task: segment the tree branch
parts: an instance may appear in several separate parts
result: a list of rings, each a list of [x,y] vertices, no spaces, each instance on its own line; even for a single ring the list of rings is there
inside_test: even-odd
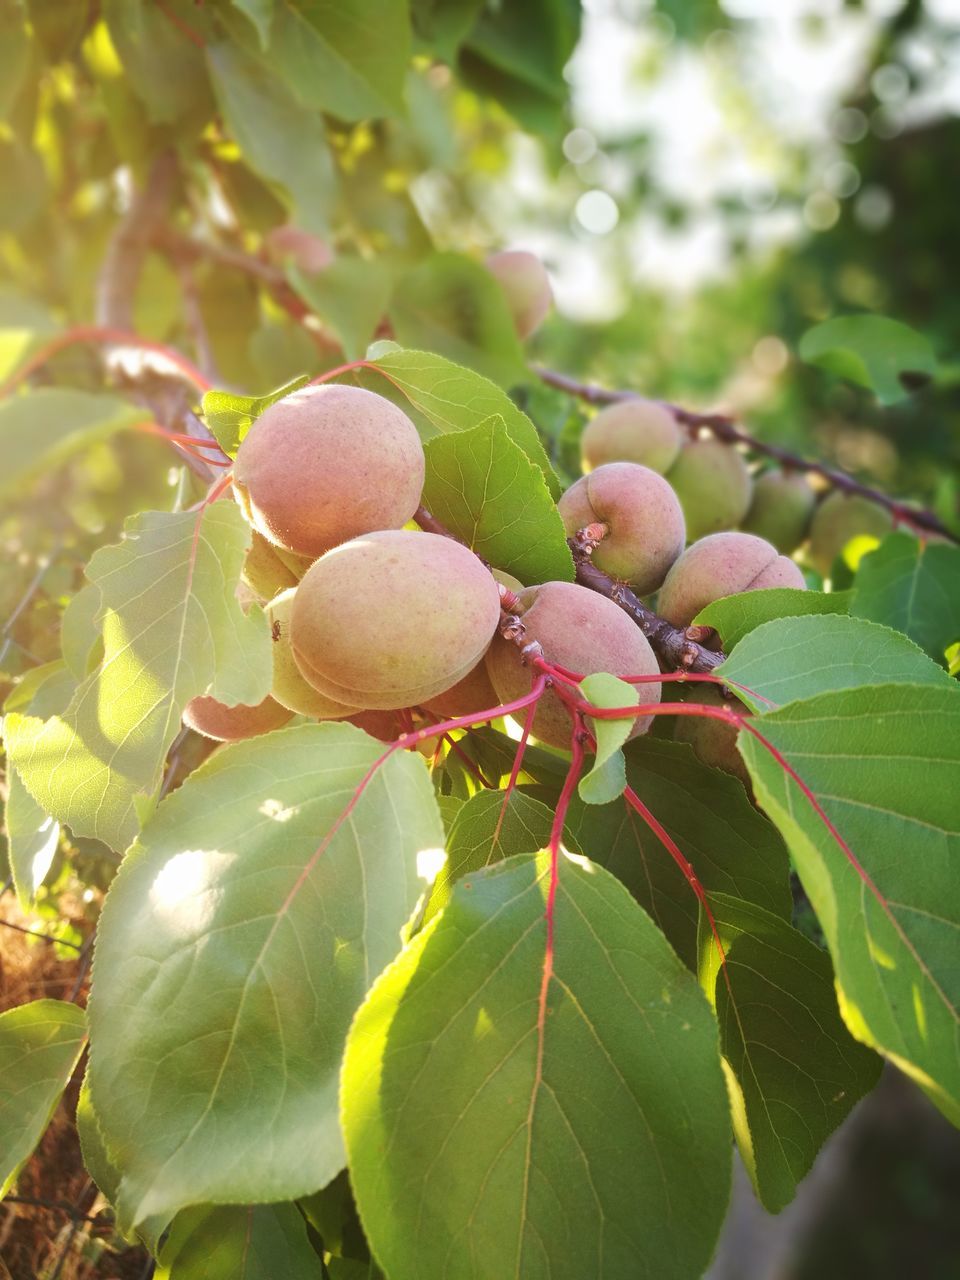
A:
[[[960,543],[960,536],[953,532],[931,511],[912,507],[836,469],[803,457],[779,446],[758,439],[737,426],[734,418],[729,415],[697,413],[668,402],[660,402],[685,426],[693,432],[704,429],[726,444],[741,444],[756,454],[774,459],[787,469],[820,476],[832,488],[848,494],[857,494],[888,510],[897,522],[908,524],[923,532],[936,534],[955,543]],[[531,368],[544,383],[592,405],[602,406],[638,398],[638,393],[621,390],[612,390],[584,382],[544,367],[535,365]]]

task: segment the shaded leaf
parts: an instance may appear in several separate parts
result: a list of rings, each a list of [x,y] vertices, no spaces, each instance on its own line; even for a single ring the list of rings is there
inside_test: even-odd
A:
[[[381,259],[371,260],[341,255],[320,273],[308,274],[294,267],[288,268],[288,275],[292,286],[318,316],[324,319],[340,340],[348,360],[361,358],[385,312],[392,283],[390,270]]]
[[[546,486],[543,475],[507,433],[502,415],[496,414],[472,428],[437,437],[426,443],[426,475],[423,504],[453,533],[489,562],[529,584],[556,579],[573,581],[573,563],[561,517]]]
[[[38,1000],[0,1013],[0,1198],[6,1195],[14,1183],[21,1167],[34,1150],[48,1124],[78,1061],[85,1043],[86,1027],[84,1012],[74,1004],[56,1000]]]
[[[7,856],[18,900],[23,911],[30,911],[35,901],[37,892],[45,880],[58,848],[61,825],[41,808],[23,784],[19,774],[15,768],[9,767],[7,773],[7,797],[5,811],[5,825],[8,843]]]
[[[229,704],[256,704],[269,692],[272,676],[269,628],[259,609],[245,616],[234,594],[250,533],[237,506],[220,500],[197,512],[145,513],[128,521],[123,543],[98,550],[87,567],[87,577],[100,588],[103,604],[104,657],[99,667],[82,681],[64,712],[45,721],[18,713],[6,716],[5,731],[9,755],[38,804],[78,834],[94,836],[120,850],[137,834],[138,814],[160,784],[164,757],[179,729],[183,707],[195,695],[210,693]]]
[[[99,928],[90,1005],[92,1097],[110,1156],[122,1174],[117,1205],[122,1226],[193,1204],[282,1200],[306,1194],[327,1183],[345,1164],[337,1114],[337,1078],[347,1028],[376,973],[399,951],[402,928],[424,886],[418,875],[418,856],[442,846],[443,834],[424,762],[414,754],[395,754],[371,777],[346,821],[338,823],[383,747],[349,724],[306,724],[221,749],[160,805],[110,887]]]
[[[323,1280],[324,1270],[321,1260],[310,1244],[304,1220],[293,1204],[279,1204],[204,1206],[187,1210],[178,1215],[160,1252],[155,1280],[277,1280]]]
[[[830,957],[785,920],[723,894],[711,895],[710,905],[726,957],[726,980],[720,966],[715,937],[704,920],[701,929],[701,980],[717,1012],[731,1098],[734,1130],[743,1160],[765,1209],[776,1213],[793,1199],[798,1182],[808,1173],[822,1144],[878,1080],[882,1059],[852,1039],[838,1012]]]
[[[960,976],[956,961],[960,911],[960,807],[956,782],[960,765],[960,693],[948,687],[895,684],[826,693],[766,714],[760,723],[764,734],[801,778],[837,831],[832,834],[796,782],[760,744],[741,731],[738,742],[761,803],[785,836],[804,887],[820,922],[834,962],[841,1011],[851,1034],[892,1059],[921,1085],[954,1123],[960,1123],[960,1043],[957,1008]]]
[[[201,49],[189,39],[183,28],[151,0],[104,0],[103,10],[112,42],[123,65],[126,80],[146,105],[148,118],[152,124],[175,124],[187,116],[204,117],[210,113],[213,105]]]
[[[907,635],[935,660],[942,662],[945,649],[960,638],[960,547],[939,543],[922,542],[910,535],[898,532],[887,536],[881,545],[862,559],[855,579],[850,608],[852,614],[895,628]]]
[[[830,690],[889,683],[952,684],[946,673],[902,633],[863,620],[841,615],[800,617],[778,620],[758,626],[738,646],[733,655],[717,668],[716,674],[737,684],[737,696],[754,710],[765,712],[770,708]]]
[[[782,617],[847,613],[851,597],[849,590],[826,593],[785,588],[774,588],[751,591],[718,599],[699,612],[694,620],[695,624],[713,627],[720,635],[724,650],[728,655],[748,633],[764,623]]]
[[[371,1248],[391,1280],[418,1280],[425,1275],[550,1275],[556,1280],[633,1276],[640,1262],[652,1274],[673,1279],[702,1275],[726,1209],[730,1175],[730,1129],[713,1019],[701,992],[653,924],[611,876],[582,859],[561,858],[555,908],[555,945],[543,1012],[539,1014],[547,930],[544,908],[550,858],[516,857],[459,881],[449,905],[378,980],[351,1029],[343,1070],[342,1111],[352,1182]]]
[[[892,404],[906,398],[916,387],[918,380],[929,381],[937,369],[937,362],[928,338],[906,325],[883,316],[863,314],[836,317],[816,325],[807,331],[800,340],[799,353],[802,359],[874,391],[882,404]]]

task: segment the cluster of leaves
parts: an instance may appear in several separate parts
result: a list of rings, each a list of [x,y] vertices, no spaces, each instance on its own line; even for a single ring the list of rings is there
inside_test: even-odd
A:
[[[739,736],[754,794],[660,732],[625,744],[627,719],[591,717],[597,763],[580,779],[565,754],[527,746],[517,776],[514,724],[451,729],[433,759],[386,747],[351,725],[307,722],[202,755],[179,716],[194,695],[254,703],[270,689],[270,638],[260,610],[242,611],[235,591],[251,533],[232,502],[205,500],[207,482],[136,428],[162,418],[157,375],[128,360],[109,375],[65,348],[0,405],[10,559],[21,558],[4,646],[8,859],[22,909],[53,909],[64,876],[106,884],[89,1007],[43,1000],[0,1015],[0,1176],[9,1190],[90,1041],[77,1120],[86,1164],[127,1234],[146,1243],[166,1277],[421,1275],[698,1276],[708,1260],[726,1208],[733,1138],[768,1209],[787,1204],[823,1142],[892,1058],[960,1122],[956,1010],[958,692],[944,654],[960,635],[958,549],[895,532],[867,556],[843,592],[756,592],[713,604],[698,621],[717,628],[728,657],[720,671],[755,717]],[[2,371],[22,378],[52,333],[95,318],[91,277],[130,246],[110,190],[125,165],[146,190],[175,144],[175,181],[133,272],[130,325],[202,355],[240,392],[262,392],[367,353],[346,375],[402,403],[426,444],[426,504],[451,533],[523,582],[573,578],[548,441],[504,388],[531,382],[499,294],[471,258],[435,254],[409,195],[409,176],[441,161],[440,125],[467,101],[438,62],[530,124],[558,118],[561,67],[576,35],[576,7],[559,0],[493,7],[467,1],[328,4],[119,2],[98,7],[4,4],[8,159],[23,176],[19,198],[1,207],[3,263],[13,287],[0,301]],[[228,458],[272,395],[178,393],[174,424],[197,408]],[[333,244],[334,262],[318,272],[268,258],[269,233],[287,221]],[[810,356],[867,379],[892,367],[836,333]],[[636,705],[636,689],[596,675],[579,692],[597,710]],[[793,923],[791,864],[818,917],[814,938]],[[399,343],[367,346],[385,315]],[[898,370],[917,363],[893,343]]]

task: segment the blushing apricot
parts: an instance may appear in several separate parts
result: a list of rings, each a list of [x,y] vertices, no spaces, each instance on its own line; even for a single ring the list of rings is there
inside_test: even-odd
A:
[[[553,293],[548,274],[542,262],[535,254],[521,250],[506,250],[490,254],[486,260],[486,267],[497,280],[503,290],[519,336],[522,340],[530,336],[539,328],[552,306]]]
[[[750,590],[778,587],[804,589],[806,584],[799,567],[787,557],[779,555],[775,547],[755,535],[733,531],[710,535],[691,545],[677,561],[666,577],[658,597],[657,612],[676,626],[686,627],[702,609],[715,600]]]
[[[293,717],[293,712],[269,696],[256,705],[240,704],[230,707],[210,696],[198,696],[189,701],[183,713],[183,724],[206,737],[219,741],[231,741],[244,739],[260,735],[283,726]]]

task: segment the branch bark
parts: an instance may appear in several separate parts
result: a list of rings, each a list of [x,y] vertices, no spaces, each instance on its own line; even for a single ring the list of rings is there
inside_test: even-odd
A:
[[[704,414],[688,410],[668,402],[660,402],[685,426],[693,432],[705,430],[724,443],[743,445],[755,454],[773,459],[787,469],[820,476],[832,488],[848,494],[857,494],[888,510],[897,522],[910,525],[924,533],[932,533],[960,545],[960,536],[953,532],[931,511],[912,507],[842,472],[778,446],[758,439],[737,426],[734,418],[724,414]],[[612,390],[584,382],[542,366],[534,365],[533,370],[544,383],[592,405],[600,406],[618,403],[638,397],[638,393],[622,390]]]

